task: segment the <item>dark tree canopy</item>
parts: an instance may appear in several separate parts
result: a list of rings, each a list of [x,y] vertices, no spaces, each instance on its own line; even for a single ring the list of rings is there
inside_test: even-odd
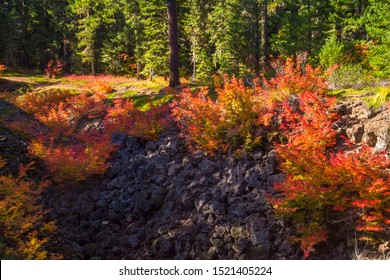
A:
[[[386,16],[390,10],[389,0],[297,0],[188,0],[182,1],[166,0],[63,0],[51,1],[11,0],[0,2],[0,63],[14,69],[39,69],[43,71],[48,61],[52,59],[62,60],[66,71],[76,73],[103,73],[135,75],[139,78],[146,77],[162,76],[168,79],[171,86],[179,86],[179,75],[189,77],[193,83],[206,84],[210,82],[212,74],[220,72],[242,76],[259,74],[260,69],[267,65],[270,55],[277,56],[292,55],[304,51],[308,52],[312,63],[319,64],[321,54],[335,37],[343,47],[343,59],[350,53],[359,51],[359,46],[368,46],[369,50],[363,66],[382,76],[388,76],[389,38],[390,23]],[[340,63],[363,63],[360,61],[347,59]]]

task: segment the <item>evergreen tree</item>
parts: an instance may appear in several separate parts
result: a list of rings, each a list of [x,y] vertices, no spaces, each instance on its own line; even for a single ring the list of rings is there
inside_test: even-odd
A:
[[[235,0],[229,0],[225,1],[218,1],[210,15],[210,25],[211,42],[215,45],[214,60],[215,66],[223,71],[228,73],[243,74],[249,69],[253,70],[258,69],[260,50],[260,33],[259,23],[261,10],[257,0],[245,0],[241,1]]]
[[[370,63],[376,72],[378,76],[385,77],[390,77],[390,63],[389,65],[390,57],[390,20],[388,16],[390,12],[390,0],[370,0],[370,6],[367,10],[365,16],[365,25],[369,35],[373,41],[373,44],[370,49]]]
[[[272,35],[272,47],[274,52],[288,55],[292,55],[298,52],[306,51],[311,54],[316,55],[318,54],[326,36],[325,32],[329,29],[328,18],[330,11],[329,1],[311,0],[301,0],[297,1],[291,0],[285,0],[277,3],[277,11],[274,17],[279,17],[276,21],[278,25],[276,33]]]
[[[169,54],[168,45],[168,30],[167,7],[166,1],[160,0],[139,0],[140,17],[143,33],[142,35],[143,39],[142,46],[139,47],[139,51],[142,52],[141,61],[144,67],[143,74],[152,77],[155,75],[161,75],[168,77],[169,62],[168,60]]]
[[[210,41],[210,32],[208,32],[209,22],[209,15],[213,6],[215,1],[203,0],[188,0],[188,11],[184,18],[184,27],[185,37],[189,44],[189,60],[191,61],[192,71],[192,82],[210,83],[211,77],[214,70],[212,59],[213,47]]]
[[[82,62],[90,64],[92,74],[96,75],[96,63],[99,56],[99,46],[102,47],[102,41],[106,34],[109,27],[110,26],[115,23],[114,13],[115,14],[116,1],[112,0],[70,0],[70,9],[77,19],[75,29],[76,27],[76,36],[78,40],[77,45]]]

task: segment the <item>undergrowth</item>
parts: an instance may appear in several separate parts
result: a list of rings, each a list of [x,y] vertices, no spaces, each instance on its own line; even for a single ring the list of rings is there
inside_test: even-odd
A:
[[[166,95],[159,104],[150,99],[110,99],[106,97],[118,83],[125,84],[125,79],[101,77],[96,78],[72,76],[65,78],[79,84],[84,90],[79,94],[55,90],[44,93],[28,93],[13,101],[18,107],[33,115],[42,125],[39,129],[27,123],[13,124],[14,128],[27,127],[26,131],[32,135],[29,151],[32,155],[43,160],[53,182],[63,186],[69,186],[93,176],[104,174],[109,166],[108,161],[115,149],[110,140],[115,132],[119,132],[154,141],[163,130],[172,125],[171,118],[175,120],[191,149],[203,149],[210,154],[233,151],[253,151],[267,144],[273,144],[280,164],[281,171],[286,174],[286,180],[274,186],[276,193],[268,198],[278,216],[291,217],[297,228],[297,234],[292,240],[300,244],[305,257],[309,257],[315,250],[318,244],[326,242],[332,234],[332,225],[343,222],[346,226],[356,231],[359,239],[374,242],[380,241],[383,232],[388,231],[390,223],[390,160],[387,154],[374,154],[367,146],[355,147],[346,138],[343,147],[336,146],[336,133],[331,126],[338,117],[334,112],[335,98],[328,96],[327,78],[332,73],[324,73],[320,67],[314,69],[307,61],[305,55],[299,55],[294,59],[276,60],[272,64],[276,74],[271,80],[263,77],[254,80],[248,85],[238,78],[225,76],[215,79],[216,98],[211,97],[210,91],[206,86],[196,93],[185,88],[169,106],[164,103],[175,94]],[[13,183],[22,189],[31,188],[23,173],[17,177],[2,177],[9,189]],[[388,91],[383,90],[373,99],[373,105],[388,102]],[[270,131],[280,131],[279,142],[267,143],[266,134]],[[142,102],[142,109],[136,107],[136,102]],[[34,199],[33,192],[30,199]]]

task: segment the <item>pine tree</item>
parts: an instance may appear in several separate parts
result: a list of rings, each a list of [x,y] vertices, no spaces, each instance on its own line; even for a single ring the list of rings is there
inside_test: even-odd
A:
[[[207,84],[211,82],[211,76],[214,70],[212,59],[213,48],[211,43],[209,33],[207,29],[209,25],[209,15],[215,1],[203,0],[188,0],[188,10],[187,14],[183,16],[183,24],[185,37],[189,44],[189,59],[191,63],[192,82]]]
[[[161,75],[168,78],[169,69],[168,30],[167,7],[166,1],[158,0],[139,0],[140,19],[142,26],[143,38],[142,47],[138,47],[142,54],[141,62],[144,65],[143,74],[151,78],[155,75]]]
[[[69,7],[71,11],[76,17],[76,36],[78,40],[77,45],[82,62],[90,65],[92,74],[96,75],[96,63],[100,54],[99,53],[99,45],[102,46],[101,41],[107,33],[109,26],[115,23],[114,13],[115,15],[115,1],[111,0],[72,0]]]
[[[390,12],[390,0],[370,0],[370,7],[366,10],[365,17],[365,25],[369,35],[374,42],[370,49],[370,63],[376,72],[377,75],[381,77],[390,77],[390,67],[389,63],[390,59],[390,20],[388,16]]]

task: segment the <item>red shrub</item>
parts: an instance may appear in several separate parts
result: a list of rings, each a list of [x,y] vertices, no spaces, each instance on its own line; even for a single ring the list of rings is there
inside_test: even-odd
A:
[[[113,92],[113,90],[112,86],[108,83],[100,79],[95,79],[91,81],[90,81],[82,86],[81,87],[82,90],[88,93],[92,93],[107,94]]]
[[[390,165],[390,160],[385,154],[374,155],[367,146],[352,152],[343,152],[333,153],[329,150],[335,146],[335,133],[331,128],[334,118],[332,111],[335,101],[309,92],[298,95],[297,102],[288,101],[283,103],[283,122],[281,127],[287,140],[286,144],[276,144],[276,151],[281,161],[281,170],[287,174],[287,179],[282,183],[274,187],[280,195],[270,200],[277,212],[284,215],[291,216],[297,224],[299,236],[295,238],[301,245],[306,257],[313,251],[313,246],[320,242],[325,241],[330,224],[350,220],[350,226],[355,225],[356,230],[360,232],[361,237],[367,239],[374,232],[382,231],[389,220],[389,214],[386,209],[390,207],[390,175],[387,169]]]
[[[242,146],[247,149],[251,149],[261,142],[254,132],[255,128],[255,121],[257,116],[253,110],[255,104],[253,100],[254,93],[254,89],[245,87],[244,82],[235,78],[229,80],[226,75],[224,78],[224,86],[220,87],[219,81],[216,81],[218,99],[214,102],[208,95],[208,88],[203,88],[199,93],[192,93],[189,89],[185,89],[172,104],[172,116],[178,123],[180,129],[183,130],[183,136],[188,140],[191,147],[198,147],[206,150],[212,153],[218,150],[225,151],[231,147],[235,149]]]
[[[89,83],[97,80],[102,81],[104,81],[110,85],[120,83],[129,82],[129,78],[125,77],[118,76],[102,75],[95,76],[89,75],[70,75],[64,78],[70,82],[74,82],[78,83],[83,84]]]
[[[46,165],[47,170],[51,173],[54,181],[66,185],[85,180],[89,177],[96,175],[101,175],[105,173],[109,166],[107,162],[114,148],[105,137],[101,137],[99,142],[96,137],[92,137],[88,134],[80,135],[74,135],[79,140],[77,144],[57,145],[53,143],[48,144],[41,140],[33,141],[30,147],[30,153],[35,156],[42,158]],[[80,139],[85,140],[84,143]]]
[[[76,95],[69,99],[67,99],[67,106],[70,117],[75,123],[83,119],[93,119],[100,118],[104,117],[107,112],[106,108],[103,102],[107,98],[102,94],[95,94],[91,95],[87,94],[80,94]]]
[[[114,101],[114,106],[107,108],[108,113],[105,118],[105,131],[110,134],[119,131],[132,136],[151,140],[155,140],[162,131],[165,130],[169,123],[167,117],[169,114],[169,107],[166,105],[154,106],[151,102],[150,109],[144,112],[140,111],[133,106],[133,102],[130,100],[123,100],[119,99]]]
[[[65,101],[69,98],[71,98],[72,94],[70,91],[57,89],[54,89],[41,92],[29,92],[18,98],[16,103],[18,107],[25,111],[29,113],[36,114],[43,114],[54,107],[61,102]]]
[[[46,74],[49,78],[55,78],[61,75],[62,73],[63,64],[61,60],[50,60],[46,66],[45,70]]]
[[[80,120],[102,118],[106,113],[106,109],[103,103],[105,96],[98,94],[91,95],[87,94],[80,94],[76,95],[72,94],[67,91],[55,90],[51,90],[51,91],[28,93],[17,100],[18,106],[29,113],[33,113],[35,118],[42,122],[51,129],[51,134],[56,136],[63,135],[69,136],[73,134]]]
[[[220,121],[222,113],[222,111],[208,95],[208,88],[204,88],[197,94],[191,92],[189,89],[185,89],[172,104],[172,116],[178,123],[179,128],[183,131],[182,136],[188,140],[191,148],[197,146],[210,152],[220,149],[225,151],[228,147],[226,143],[224,143],[226,132],[225,124]]]
[[[0,64],[0,79],[2,76],[2,72],[6,69],[4,65]]]

